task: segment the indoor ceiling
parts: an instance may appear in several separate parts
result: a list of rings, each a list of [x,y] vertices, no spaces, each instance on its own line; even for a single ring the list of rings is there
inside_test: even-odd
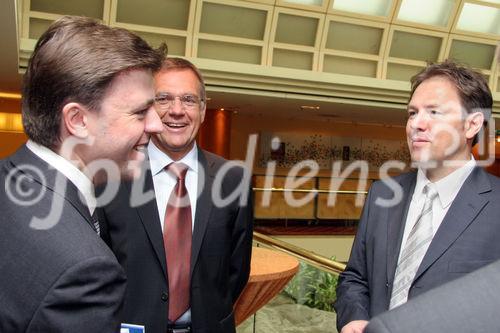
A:
[[[487,76],[494,91],[497,108],[500,101],[500,76],[495,57],[500,39],[500,0],[210,0],[78,0],[64,1],[42,0],[1,0],[0,5],[0,27],[2,31],[0,61],[0,92],[20,92],[20,77],[18,70],[22,71],[38,37],[52,21],[65,14],[85,15],[97,18],[108,24],[133,30],[154,45],[167,40],[170,55],[187,57],[198,65],[207,76],[209,108],[225,108],[240,114],[265,115],[288,118],[396,125],[404,124],[404,111],[409,78],[429,61],[438,61],[451,57],[475,67]],[[315,93],[311,87],[295,84],[304,77],[316,77],[326,85],[369,87],[351,99],[342,97],[337,88]],[[258,78],[233,78],[244,72],[251,72],[257,68],[277,74],[276,80],[283,88],[276,92],[270,79],[265,88]],[[372,102],[371,96],[378,86],[389,91],[395,90],[397,96],[379,94],[387,103]],[[252,90],[223,89],[219,87],[237,87],[241,82],[252,86]],[[302,110],[300,106],[311,106],[320,108]],[[208,73],[207,68],[218,67],[221,73],[213,70]],[[224,72],[232,72],[230,80]]]
[[[406,121],[406,110],[402,107],[398,106],[390,108],[367,105],[356,105],[344,102],[321,100],[323,101],[314,101],[289,94],[285,94],[277,96],[269,95],[256,95],[227,92],[214,92],[209,90],[208,95],[209,99],[208,104],[208,108],[219,109],[232,113],[236,116],[240,115],[262,117],[269,115],[285,120],[294,119],[313,121],[353,123],[360,124],[384,124],[390,126],[404,126]]]

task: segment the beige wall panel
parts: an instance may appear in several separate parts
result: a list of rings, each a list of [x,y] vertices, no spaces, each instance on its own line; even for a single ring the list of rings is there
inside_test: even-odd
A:
[[[285,196],[285,192],[274,192],[271,198],[270,205],[267,207],[262,206],[262,197],[264,193],[260,191],[256,191],[255,194],[254,210],[256,218],[266,219],[267,218],[277,218],[300,219],[309,219],[314,218],[314,199],[301,206],[290,205]],[[275,176],[274,178],[272,187],[284,189],[287,181],[286,177]],[[301,185],[296,187],[296,189],[304,189],[309,190],[315,188],[315,179],[312,179]],[[264,176],[255,176],[255,187],[263,188],[264,184]],[[295,200],[299,200],[307,196],[307,193],[292,192],[292,195]]]
[[[303,248],[307,250],[328,258],[333,258],[337,261],[346,262],[348,261],[354,238],[354,236],[346,236],[332,235],[330,236],[272,236],[275,238]]]

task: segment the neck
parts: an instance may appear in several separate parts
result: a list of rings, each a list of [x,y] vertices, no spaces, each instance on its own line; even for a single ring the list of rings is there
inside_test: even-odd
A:
[[[95,175],[90,175],[87,170],[85,160],[82,155],[82,153],[78,150],[76,145],[71,146],[63,144],[61,145],[50,149],[59,155],[64,158],[71,163],[83,173],[88,178],[95,184]]]
[[[470,160],[470,156],[469,159],[459,160],[453,160],[449,161],[441,162],[435,167],[431,168],[422,168],[427,178],[433,183],[438,181],[444,178],[463,166]]]

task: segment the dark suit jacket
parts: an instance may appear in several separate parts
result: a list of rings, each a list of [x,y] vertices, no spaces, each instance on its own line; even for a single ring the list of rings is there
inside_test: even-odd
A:
[[[246,206],[239,206],[239,199],[224,208],[213,205],[211,193],[215,175],[226,161],[220,157],[199,149],[198,154],[199,161],[205,172],[205,183],[198,183],[199,196],[197,201],[192,242],[191,273],[191,305],[192,325],[194,333],[222,333],[235,331],[233,311],[233,305],[247,282],[249,274],[252,237],[252,223],[253,215],[251,202],[246,202]],[[130,206],[131,183],[122,183],[117,198],[104,208],[109,236],[108,242],[125,270],[128,282],[123,315],[123,322],[144,325],[147,333],[165,333],[167,328],[168,300],[168,285],[166,263],[161,227],[155,198],[136,208]],[[238,167],[230,170],[222,182],[223,199],[238,186],[243,176],[243,169]],[[148,162],[144,174],[144,192],[153,190],[153,182]]]
[[[372,319],[366,329],[364,333],[412,333],[416,332],[423,333],[449,332],[458,333],[483,333],[500,332],[500,322],[498,311],[500,307],[500,260],[494,263],[424,294],[391,311],[378,316]]]
[[[0,332],[117,332],[119,325],[118,313],[125,290],[125,275],[113,254],[95,232],[91,224],[88,208],[80,201],[77,188],[62,175],[30,151],[26,146],[22,146],[16,153],[7,159],[1,161],[0,176],[2,182],[0,189]],[[44,218],[51,213],[57,213],[48,220],[52,227],[45,230],[41,224],[30,225],[33,217]],[[12,195],[16,195],[17,199],[23,198],[19,193],[27,195],[23,199],[34,199],[30,205],[22,206],[12,199]]]
[[[378,198],[391,199],[394,195],[393,190],[385,183],[381,181],[373,183],[367,198],[346,270],[340,276],[337,291],[337,300],[334,305],[337,312],[337,324],[339,331],[344,325],[353,320],[368,320],[373,316],[388,310],[394,277],[408,209],[416,182],[416,172],[401,175],[393,179],[403,190],[403,199],[395,206],[387,208],[381,207],[374,202]],[[462,276],[500,258],[500,226],[499,222],[500,208],[500,179],[487,173],[477,166],[468,177],[448,210],[427,251],[417,272],[409,292],[409,299],[438,286]]]

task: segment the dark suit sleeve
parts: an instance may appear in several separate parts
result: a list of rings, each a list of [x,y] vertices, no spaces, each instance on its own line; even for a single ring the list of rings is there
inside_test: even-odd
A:
[[[390,311],[374,317],[367,327],[364,333],[412,333],[416,332],[423,333],[447,332],[460,333],[483,333],[500,332],[500,321],[498,317],[498,310],[500,306],[500,294],[499,290],[500,280],[500,260],[492,264],[425,293]]]
[[[369,290],[367,272],[366,247],[367,227],[370,211],[370,207],[372,204],[372,190],[371,188],[365,202],[357,233],[354,241],[349,260],[345,271],[340,274],[337,289],[337,299],[334,305],[337,315],[337,328],[340,333],[342,327],[351,321],[356,320],[369,320]]]
[[[85,332],[119,332],[119,314],[125,289],[125,275],[119,264],[108,257],[94,257],[70,267],[57,280],[44,298],[31,321],[26,332],[70,332],[74,333]]]
[[[230,268],[230,283],[232,294],[233,304],[235,303],[241,293],[247,282],[249,277],[253,234],[253,201],[250,187],[248,190],[248,200],[243,207],[240,203],[238,206],[238,210],[234,220],[234,228],[232,238],[232,248]]]

